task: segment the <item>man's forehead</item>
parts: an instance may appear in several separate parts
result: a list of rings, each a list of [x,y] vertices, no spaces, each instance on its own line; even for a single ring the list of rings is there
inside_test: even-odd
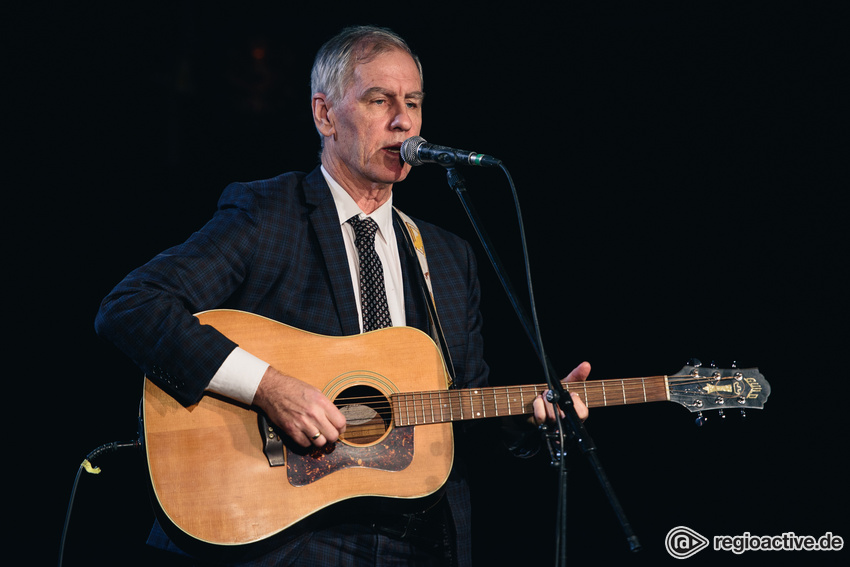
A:
[[[352,78],[357,78],[362,80],[379,81],[383,78],[390,80],[395,79],[410,79],[414,78],[419,85],[416,90],[421,90],[421,72],[419,66],[410,54],[398,49],[386,51],[358,60],[352,68]],[[404,77],[405,73],[409,73],[410,77]]]

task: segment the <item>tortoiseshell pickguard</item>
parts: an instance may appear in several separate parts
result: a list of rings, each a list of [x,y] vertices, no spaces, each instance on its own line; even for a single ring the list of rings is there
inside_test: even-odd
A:
[[[414,427],[404,427],[392,429],[386,437],[379,442],[369,446],[356,446],[341,442],[314,449],[306,453],[298,453],[287,447],[287,477],[292,486],[306,486],[334,472],[351,467],[362,467],[390,471],[401,471],[412,463],[414,448]]]

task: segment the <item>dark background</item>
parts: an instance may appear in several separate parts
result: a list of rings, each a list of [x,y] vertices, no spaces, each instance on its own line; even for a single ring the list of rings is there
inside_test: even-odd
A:
[[[758,366],[774,388],[765,409],[693,426],[693,415],[674,403],[594,410],[587,424],[614,487],[645,549],[632,555],[597,482],[580,453],[570,451],[568,555],[573,564],[655,565],[676,563],[663,548],[666,532],[682,524],[704,535],[821,535],[828,531],[850,538],[846,481],[847,426],[843,414],[847,371],[845,210],[839,193],[847,190],[847,7],[822,2],[717,2],[588,2],[503,4],[367,5],[345,8],[315,3],[252,3],[251,8],[187,2],[8,8],[8,121],[13,150],[7,154],[7,285],[14,329],[5,358],[15,361],[8,379],[13,509],[32,564],[55,562],[75,474],[86,454],[105,442],[134,440],[142,376],[129,361],[95,336],[92,323],[100,300],[128,271],[202,226],[226,183],[314,167],[319,144],[309,113],[309,70],[319,45],[346,24],[373,23],[391,27],[409,40],[425,65],[425,139],[437,143],[500,156],[516,183],[527,235],[538,310],[549,355],[563,374],[583,359],[593,363],[592,379],[675,373],[691,356],[724,366]],[[475,553],[481,565],[552,562],[556,476],[544,454],[528,461],[511,460],[486,440],[474,451]],[[138,455],[128,450],[97,459],[103,474],[81,477],[68,531],[65,564],[143,565],[149,560],[144,542],[152,518]],[[427,165],[396,188],[397,204],[408,213],[454,230],[474,243],[479,252],[489,361],[494,385],[542,381],[541,371],[441,167]],[[515,213],[506,179],[498,170],[465,170],[471,196],[523,300],[527,298]],[[706,549],[686,563],[845,562],[848,553],[750,552],[742,556]]]

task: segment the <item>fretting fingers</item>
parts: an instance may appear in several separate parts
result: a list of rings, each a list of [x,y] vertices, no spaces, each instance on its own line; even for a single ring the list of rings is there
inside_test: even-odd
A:
[[[551,423],[555,421],[555,403],[548,401],[549,391],[537,395],[533,402],[533,415],[534,423],[539,426],[545,423]],[[574,407],[579,418],[583,421],[587,419],[588,415],[588,410],[578,394],[574,392],[569,392]],[[562,409],[558,408],[558,413],[561,418],[566,417]]]

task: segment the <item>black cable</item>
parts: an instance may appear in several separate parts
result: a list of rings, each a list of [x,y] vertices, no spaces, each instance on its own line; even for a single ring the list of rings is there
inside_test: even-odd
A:
[[[567,489],[566,445],[567,437],[575,441],[594,469],[625,532],[631,551],[640,550],[640,545],[630,526],[599,461],[595,444],[576,413],[572,400],[560,381],[554,378],[555,370],[544,349],[534,296],[527,242],[516,188],[509,172],[503,164],[498,164],[508,179],[517,215],[531,312],[530,318],[522,308],[486,233],[481,227],[481,222],[467,198],[467,192],[463,178],[453,167],[447,167],[448,182],[458,195],[525,331],[541,362],[549,391],[547,400],[563,411],[566,418],[561,417],[560,412],[555,412],[556,433],[547,435],[547,442],[556,439],[559,473],[557,526],[556,535],[556,557],[560,565],[566,565],[565,543],[562,536],[566,529],[567,511],[566,507]]]
[[[81,475],[84,470],[92,474],[100,474],[100,468],[91,466],[91,462],[105,453],[114,452],[121,449],[130,448],[136,448],[140,445],[138,441],[133,441],[129,442],[113,442],[102,445],[91,452],[87,456],[79,466],[74,480],[64,523],[60,545],[58,566],[61,567],[63,563],[66,539],[73,505]]]

